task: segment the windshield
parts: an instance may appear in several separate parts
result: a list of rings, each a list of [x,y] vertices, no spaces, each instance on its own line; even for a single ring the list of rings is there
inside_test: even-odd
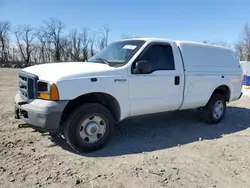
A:
[[[89,62],[93,62],[110,64],[108,65],[112,66],[118,66],[123,64],[126,63],[145,42],[146,41],[140,40],[125,40],[127,41],[122,41],[114,42],[110,44],[105,48],[96,54],[87,61]]]

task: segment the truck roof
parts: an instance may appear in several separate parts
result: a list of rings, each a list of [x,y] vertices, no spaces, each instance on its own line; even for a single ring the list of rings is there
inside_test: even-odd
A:
[[[132,38],[124,40],[143,40],[147,42],[161,42],[172,43],[176,44],[179,48],[185,65],[185,72],[193,72],[212,73],[214,74],[216,72],[230,73],[237,71],[240,66],[239,61],[236,56],[235,52],[231,49],[226,47],[205,43],[199,42],[174,40],[158,38]]]
[[[179,46],[180,44],[184,44],[189,45],[187,44],[194,45],[209,46],[214,47],[226,49],[231,50],[230,48],[218,45],[206,43],[191,41],[174,40],[164,38],[131,38],[127,39],[122,39],[125,40],[143,40],[149,42],[174,42]]]

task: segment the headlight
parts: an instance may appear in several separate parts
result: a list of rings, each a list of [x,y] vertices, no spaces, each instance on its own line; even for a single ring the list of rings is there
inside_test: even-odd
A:
[[[38,81],[37,87],[38,97],[38,98],[43,99],[56,101],[59,100],[59,94],[56,84],[48,82],[42,81]]]

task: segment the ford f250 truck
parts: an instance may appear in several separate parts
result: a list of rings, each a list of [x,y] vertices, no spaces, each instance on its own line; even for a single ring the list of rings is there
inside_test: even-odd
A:
[[[34,129],[50,132],[59,132],[63,134],[71,147],[79,152],[87,152],[98,150],[106,145],[112,134],[115,124],[127,118],[147,114],[188,109],[200,109],[207,122],[213,124],[220,122],[224,117],[226,110],[226,103],[237,100],[242,96],[242,70],[238,59],[232,50],[222,47],[200,43],[152,38],[135,38],[117,41],[112,43],[85,62],[50,63],[28,67],[21,70],[19,76],[19,88],[15,98],[15,117],[20,118]]]

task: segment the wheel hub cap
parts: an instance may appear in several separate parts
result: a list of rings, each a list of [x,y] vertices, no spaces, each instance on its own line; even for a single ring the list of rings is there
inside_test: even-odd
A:
[[[223,113],[224,109],[224,107],[222,101],[217,101],[214,106],[213,111],[213,116],[217,119],[221,117]]]
[[[88,135],[92,135],[96,134],[99,130],[99,127],[97,123],[95,122],[91,122],[89,123],[88,123],[86,128],[86,132]]]
[[[99,116],[91,116],[87,118],[81,123],[80,130],[79,129],[80,136],[85,142],[89,143],[93,143],[97,142],[101,139],[104,134],[106,130],[106,124],[103,118]]]

